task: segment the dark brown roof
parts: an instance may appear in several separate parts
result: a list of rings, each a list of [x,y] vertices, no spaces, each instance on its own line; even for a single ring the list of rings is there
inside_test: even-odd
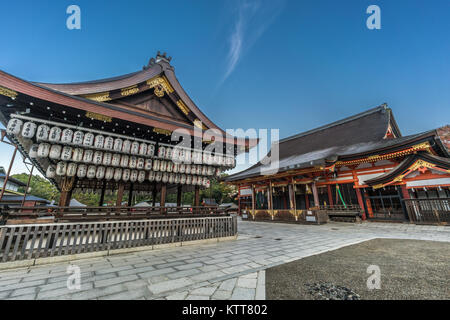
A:
[[[331,165],[338,160],[348,160],[371,152],[375,150],[387,150],[418,141],[436,137],[436,130],[405,137],[402,137],[391,110],[386,104],[364,112],[324,126],[280,140],[279,145],[279,168],[278,172],[309,167]],[[259,161],[257,164],[244,171],[226,177],[225,181],[235,181],[262,175],[263,165]],[[389,126],[397,138],[385,139]],[[440,143],[439,150],[443,149]]]

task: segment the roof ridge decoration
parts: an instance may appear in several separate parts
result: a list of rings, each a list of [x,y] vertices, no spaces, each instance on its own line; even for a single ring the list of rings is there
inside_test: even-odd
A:
[[[165,51],[162,55],[158,50],[156,57],[156,58],[151,57],[147,65],[148,66],[143,66],[143,70],[146,70],[150,68],[160,61],[165,61],[170,64],[170,62],[172,59],[172,57],[167,55]]]

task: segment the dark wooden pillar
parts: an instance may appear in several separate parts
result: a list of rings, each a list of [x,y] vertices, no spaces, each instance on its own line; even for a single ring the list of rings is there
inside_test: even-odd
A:
[[[251,214],[253,217],[255,214],[256,205],[255,202],[255,191],[253,183],[251,186],[252,197],[251,198],[252,204],[251,211],[252,209]]]
[[[290,206],[289,209],[292,210],[296,210],[296,205],[295,192],[293,183],[288,185],[289,191],[289,202]]]
[[[133,203],[132,204],[133,190],[133,183],[130,183],[130,186],[128,198],[128,207],[131,207]]]
[[[358,203],[361,208],[362,216],[362,220],[366,220],[366,216],[364,204],[361,194],[361,192],[359,188],[356,188],[355,190],[356,192]]]
[[[2,200],[4,193],[6,189],[7,184],[11,171],[15,158],[17,151],[18,147],[16,144],[15,147],[10,163],[7,173],[4,179],[3,187],[0,196],[0,201]]]
[[[103,181],[102,190],[101,188],[101,193],[98,206],[103,206],[105,193],[106,185],[106,181]]]
[[[327,189],[328,195],[329,205],[333,206],[333,200],[332,189],[330,184],[327,185]]]
[[[319,207],[320,204],[319,201],[317,187],[315,182],[313,182],[312,185],[312,189],[314,200],[314,205],[315,207]]]
[[[182,185],[179,185],[177,188],[177,206],[180,207],[182,206]]]
[[[125,186],[124,182],[120,181],[122,182],[119,182],[118,189],[117,193],[116,206],[121,206],[124,192]]]
[[[161,186],[160,197],[160,203],[161,213],[164,213],[165,211],[166,196],[167,189],[166,184],[164,184]]]
[[[157,192],[156,184],[154,184],[152,192],[152,205],[154,208],[156,204]]]
[[[309,196],[305,191],[305,208],[308,210],[310,208],[309,203]]]
[[[199,207],[200,205],[200,188],[199,186],[195,186],[194,197],[194,207]]]
[[[72,196],[73,188],[74,187],[76,178],[74,177],[64,177],[61,184],[61,191],[59,203],[59,206],[69,206],[70,202]]]

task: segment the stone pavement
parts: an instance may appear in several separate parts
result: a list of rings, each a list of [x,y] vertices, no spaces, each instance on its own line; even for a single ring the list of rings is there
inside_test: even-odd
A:
[[[67,288],[68,270],[69,262],[0,271],[0,299],[228,299],[261,300],[265,299],[265,269],[305,257],[376,238],[418,239],[450,242],[450,227],[436,226],[419,226],[407,224],[367,223],[358,224],[344,223],[330,223],[321,226],[239,221],[239,235],[238,240],[145,251],[71,261],[70,264],[78,266],[81,272],[81,288],[73,290]]]

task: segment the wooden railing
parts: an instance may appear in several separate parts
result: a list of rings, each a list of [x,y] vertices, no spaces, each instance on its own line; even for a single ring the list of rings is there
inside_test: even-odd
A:
[[[199,240],[235,236],[237,232],[237,221],[236,216],[224,216],[222,217],[182,218],[178,219],[162,219],[123,221],[84,222],[72,223],[52,223],[48,224],[8,225],[0,227],[0,262],[41,258],[126,248]]]
[[[433,198],[431,199],[406,199],[404,200],[410,221],[419,224],[450,224],[450,198]]]
[[[330,212],[359,212],[361,211],[361,207],[358,205],[350,204],[345,206],[343,205],[320,205],[319,208],[321,210],[329,211]]]
[[[226,215],[225,211],[216,206],[182,207],[114,207],[110,206],[88,207],[19,207],[5,208],[1,209],[1,214],[2,218],[0,223],[4,224],[25,223],[34,223],[92,221],[132,220],[166,218],[198,217],[205,216],[213,216]]]

